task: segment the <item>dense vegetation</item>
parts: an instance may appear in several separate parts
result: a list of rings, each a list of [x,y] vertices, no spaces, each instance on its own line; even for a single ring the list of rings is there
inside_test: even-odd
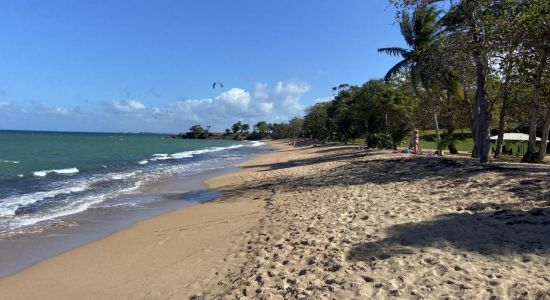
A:
[[[335,140],[345,142],[359,138],[364,138],[370,147],[394,148],[401,144],[410,131],[414,122],[413,116],[418,104],[410,87],[403,83],[385,82],[381,80],[371,80],[361,86],[350,86],[345,84],[334,88],[335,95],[332,101],[318,103],[307,109],[305,114],[302,135],[321,141]]]
[[[400,56],[404,59],[389,71],[386,80],[392,80],[401,74],[407,74],[416,94],[428,104],[424,110],[431,112],[437,136],[440,123],[451,132],[457,127],[455,123],[462,116],[468,116],[474,144],[472,154],[483,162],[488,161],[490,145],[489,135],[491,128],[498,128],[499,137],[495,155],[499,155],[504,131],[524,131],[529,133],[529,145],[523,160],[527,162],[542,161],[546,153],[548,133],[550,125],[550,98],[548,57],[550,53],[550,2],[546,0],[476,0],[446,1],[420,0],[390,0],[400,10],[396,17],[400,24],[403,36],[410,49],[394,48],[379,49],[383,52]],[[542,141],[537,148],[536,135],[542,136]],[[436,5],[446,7],[446,11],[439,11]]]

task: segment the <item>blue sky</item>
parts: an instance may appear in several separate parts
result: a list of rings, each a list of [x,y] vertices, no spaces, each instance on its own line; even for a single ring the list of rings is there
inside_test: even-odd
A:
[[[380,78],[398,59],[377,53],[376,48],[403,45],[398,27],[394,22],[394,8],[385,0],[320,1],[314,0],[254,1],[250,0],[218,1],[121,1],[59,1],[8,0],[0,2],[0,129],[91,131],[116,131],[181,132],[197,122],[221,131],[239,118],[252,124],[260,120],[283,121],[302,112],[305,107],[331,96],[331,88],[341,83],[360,84],[372,78]],[[211,89],[214,81],[223,82],[224,88]]]

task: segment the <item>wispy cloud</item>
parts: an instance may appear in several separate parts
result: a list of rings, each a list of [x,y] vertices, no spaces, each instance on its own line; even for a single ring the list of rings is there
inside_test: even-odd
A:
[[[25,112],[25,109],[17,105],[7,101],[0,101],[0,112]]]
[[[53,106],[48,104],[44,102],[34,102],[34,107],[36,111],[45,113],[50,114],[64,115],[68,115],[72,110],[63,107]]]
[[[7,110],[10,106],[11,108],[11,103],[9,102],[0,102],[0,110]]]

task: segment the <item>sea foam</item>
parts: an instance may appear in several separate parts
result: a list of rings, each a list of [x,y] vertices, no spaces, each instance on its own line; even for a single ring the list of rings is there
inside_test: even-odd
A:
[[[48,175],[46,174],[53,173],[67,175],[77,173],[80,171],[76,168],[68,168],[66,169],[57,169],[47,170],[37,171],[33,172],[33,175],[39,177],[43,177]]]
[[[170,154],[153,154],[151,159],[151,161],[164,160],[174,159],[191,158],[197,155],[225,150],[233,149],[248,146],[256,146],[256,144],[247,145],[240,144],[234,145],[226,147],[212,147],[203,149],[187,151]]]
[[[19,164],[20,162],[21,161],[9,160],[0,160],[0,163],[6,163]]]
[[[80,181],[82,182],[72,182],[65,186],[61,188],[48,191],[44,191],[25,194],[15,196],[11,196],[6,198],[0,199],[0,217],[13,216],[19,207],[30,205],[42,200],[49,198],[53,198],[60,195],[75,193],[85,191],[89,186],[86,182]]]
[[[265,143],[264,142],[256,141],[251,141],[250,143],[252,144],[249,146],[253,147],[256,147],[265,145]]]

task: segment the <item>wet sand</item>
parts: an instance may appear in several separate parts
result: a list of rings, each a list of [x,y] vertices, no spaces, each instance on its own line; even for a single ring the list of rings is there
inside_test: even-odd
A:
[[[118,204],[120,200],[140,198],[146,198],[152,201],[133,206],[102,207],[89,209],[85,212],[65,217],[62,223],[40,228],[39,232],[26,232],[7,239],[0,239],[0,277],[8,276],[31,266],[38,262],[107,236],[122,229],[127,228],[140,221],[152,218],[164,213],[217,198],[221,193],[215,190],[206,189],[201,183],[204,179],[224,173],[219,172],[206,172],[196,175],[192,178],[185,178],[185,183],[180,182],[176,184],[177,177],[164,180],[157,185],[145,186],[144,191],[137,194],[123,195],[127,198],[109,200],[111,203]]]
[[[318,299],[413,298],[549,299],[550,292],[550,167],[502,163],[481,165],[468,158],[415,156],[406,156],[389,152],[367,152],[351,146],[313,147],[294,148],[278,143],[279,150],[258,157],[241,165],[244,170],[206,181],[207,185],[224,193],[217,200],[176,211],[142,222],[108,237],[47,260],[13,276],[0,280],[0,293],[8,299],[148,299],[223,298],[286,299],[309,298]]]

